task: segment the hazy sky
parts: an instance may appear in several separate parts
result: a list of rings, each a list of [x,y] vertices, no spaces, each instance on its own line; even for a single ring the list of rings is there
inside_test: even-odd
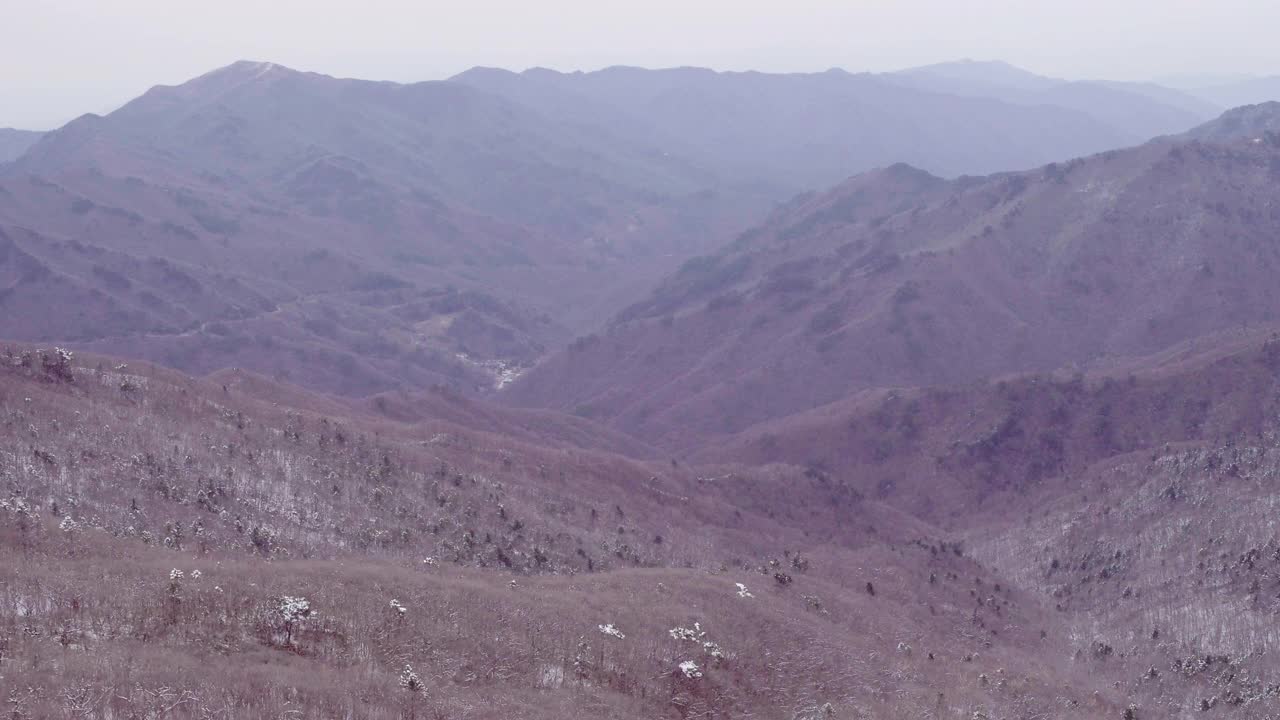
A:
[[[720,69],[819,70],[837,66],[852,70],[886,70],[959,58],[1002,59],[1044,74],[1073,78],[1144,79],[1177,74],[1280,74],[1279,2],[1271,0],[652,0],[637,2],[595,0],[200,0],[0,0],[0,125],[46,130],[85,112],[106,112],[156,84],[175,84],[238,59],[266,60],[341,76],[407,81],[442,78],[478,63],[517,69],[538,65],[567,69],[593,69],[614,64],[653,66],[702,65]]]

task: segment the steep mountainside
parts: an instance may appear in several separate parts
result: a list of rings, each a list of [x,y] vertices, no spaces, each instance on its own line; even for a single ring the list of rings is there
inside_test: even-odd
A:
[[[1161,351],[1190,339],[1280,321],[1280,296],[1272,279],[1280,264],[1280,214],[1273,196],[1280,170],[1280,144],[1273,140],[1221,145],[1169,140],[1026,172],[944,181],[901,165],[854,178],[829,193],[798,200],[721,252],[686,264],[648,299],[622,313],[608,331],[581,339],[525,377],[508,395],[516,403],[573,410],[672,448],[691,448],[701,440],[845,398],[864,388],[967,382],[1015,371],[1101,366]]]
[[[19,716],[164,714],[169,717],[240,716],[492,717],[495,710],[533,718],[577,716],[585,706],[615,718],[768,714],[801,718],[888,717],[1199,717],[1204,707],[1251,720],[1275,712],[1274,661],[1252,650],[1274,644],[1265,592],[1273,548],[1257,532],[1267,507],[1257,502],[1275,483],[1277,340],[1204,359],[1178,361],[1133,380],[1023,378],[1005,385],[889,398],[861,418],[862,436],[887,441],[881,454],[849,442],[844,451],[889,465],[936,448],[953,448],[940,463],[962,486],[936,502],[979,503],[950,517],[947,530],[901,511],[926,493],[906,482],[868,487],[866,470],[789,466],[698,466],[627,459],[602,451],[604,436],[578,447],[478,430],[423,407],[421,418],[407,421],[235,372],[202,381],[146,365],[11,346],[0,357],[0,478],[0,638],[11,711]],[[1030,435],[1043,418],[1068,428],[1055,465],[1024,479],[1014,471],[1046,456]],[[1140,436],[1128,420],[1142,407],[1171,418]],[[1017,419],[983,440],[974,430],[1000,415]],[[1257,403],[1239,403],[1214,391],[1224,381]],[[983,485],[982,462],[1008,483]],[[1240,507],[1256,508],[1251,524],[1238,523]],[[1112,430],[1098,434],[1095,418],[1112,418]],[[1181,411],[1202,402],[1197,420]],[[1149,405],[1164,397],[1171,413]]]
[[[644,717],[677,706],[719,712],[842,707],[849,712],[921,712],[933,706],[1048,707],[1061,681],[1033,657],[1046,612],[1034,598],[1003,591],[1003,632],[988,639],[954,631],[968,622],[969,577],[999,581],[957,553],[937,553],[939,540],[928,527],[795,469],[739,470],[708,481],[691,469],[642,464],[590,450],[552,448],[433,420],[411,424],[388,421],[258,379],[222,385],[103,358],[72,359],[16,346],[0,366],[0,427],[13,451],[0,456],[6,486],[0,513],[4,621],[0,633],[8,678],[25,689],[8,699],[16,712],[41,717],[75,703],[96,713],[139,711],[164,701],[170,717],[194,717],[217,707],[242,717],[302,706],[306,718],[334,714],[362,695],[365,717],[392,717],[408,711],[489,718],[496,707],[522,707],[522,717],[557,717],[584,703],[608,709],[611,717]],[[1008,677],[1020,689],[1004,698],[956,676],[995,673],[998,666],[1021,668]],[[1066,692],[1082,704],[1096,686],[1109,706],[1124,699],[1081,675]],[[931,688],[955,684],[951,697],[939,700]],[[103,695],[96,690],[123,679],[128,687]],[[407,664],[427,691],[403,681]],[[85,696],[60,694],[71,677]],[[307,601],[306,612],[290,612],[290,597]],[[233,667],[253,663],[252,682]],[[1067,652],[1064,636],[1046,642]]]
[[[264,63],[240,62],[175,87],[157,87],[106,117],[87,115],[46,136],[0,172],[1,336],[143,357],[199,373],[234,365],[322,390],[359,395],[440,384],[478,393],[503,387],[541,357],[636,301],[686,259],[714,250],[796,192],[836,182],[861,169],[904,159],[947,175],[1022,167],[1124,144],[1131,136],[1078,111],[921,91],[867,76],[839,72],[799,75],[615,68],[591,74],[468,72],[452,81],[407,85],[338,79]]]
[[[1006,376],[1000,380],[953,386],[872,390],[796,415],[765,423],[718,443],[699,448],[693,459],[700,462],[785,463],[852,480],[856,491],[943,526],[980,526],[982,517],[999,522],[1016,522],[1020,510],[1077,493],[1091,466],[1107,459],[1173,444],[1254,441],[1280,418],[1280,341],[1269,331],[1234,332],[1197,341],[1096,374],[1061,373]]]
[[[35,323],[15,305],[4,309],[0,336],[60,341],[160,360],[195,372],[242,365],[328,390],[366,394],[406,384],[452,383],[467,389],[497,384],[565,337],[633,299],[680,258],[710,248],[769,204],[753,193],[722,194],[713,176],[600,128],[583,133],[495,96],[457,83],[396,84],[334,79],[265,63],[238,63],[175,87],[157,87],[107,117],[85,116],[48,135],[0,175],[0,219],[10,280],[6,301],[51,309]]]
[[[1280,102],[1271,101],[1254,105],[1248,105],[1232,109],[1216,119],[1192,129],[1185,134],[1186,137],[1205,141],[1224,142],[1239,140],[1262,141],[1270,134],[1280,133]]]
[[[768,714],[804,717],[1000,716],[1119,717],[1131,706],[1165,717],[1191,717],[1204,703],[1236,708],[1236,717],[1262,717],[1271,708],[1266,657],[1243,656],[1240,635],[1264,623],[1266,602],[1236,618],[1222,637],[1197,633],[1205,611],[1181,585],[1128,577],[1165,556],[1168,577],[1183,577],[1215,523],[1196,514],[1181,528],[1186,544],[1139,550],[1133,539],[1165,532],[1159,503],[1227,509],[1272,481],[1264,450],[1203,450],[1232,457],[1204,465],[1193,448],[1161,451],[1151,462],[1177,479],[1173,496],[1114,478],[1140,462],[1134,455],[1102,465],[1070,442],[1063,466],[1083,468],[1080,482],[996,492],[1006,511],[972,514],[954,530],[941,530],[895,509],[902,497],[872,498],[840,473],[786,466],[691,466],[629,460],[592,447],[535,443],[433,417],[407,422],[240,373],[202,381],[150,366],[11,346],[0,364],[0,431],[8,440],[0,465],[6,486],[0,505],[0,637],[11,710],[24,717],[62,714],[269,715],[338,715],[489,717],[503,708],[527,717],[581,716],[584,706],[614,717]],[[1144,526],[1090,536],[1106,516],[1072,514],[1063,534],[1029,531],[1068,517],[1076,491],[1099,499],[1125,496]],[[1193,571],[1228,597],[1267,559],[1244,548],[1247,559]],[[996,396],[976,391],[962,401],[1034,410],[1034,382]],[[996,444],[992,461],[1024,461],[1031,453],[1012,442]],[[1161,596],[1150,616],[1133,616],[1135,592]],[[1092,380],[1082,380],[1080,410],[1097,393]],[[1210,482],[1239,484],[1228,493],[1210,493]],[[1255,538],[1230,536],[1223,552]],[[1009,553],[1016,541],[1036,551]]]

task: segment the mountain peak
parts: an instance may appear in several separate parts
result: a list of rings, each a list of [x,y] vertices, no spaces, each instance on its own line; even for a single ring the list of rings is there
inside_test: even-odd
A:
[[[273,62],[261,61],[241,60],[198,76],[175,87],[197,90],[202,92],[227,90],[247,83],[303,74],[298,71]],[[163,90],[171,86],[157,86]]]
[[[449,81],[462,82],[489,79],[500,79],[505,80],[517,78],[518,74],[510,70],[503,68],[488,66],[475,66],[449,77]]]
[[[255,84],[306,75],[318,77],[311,73],[303,73],[272,62],[241,60],[205,73],[176,85],[157,85],[112,114],[136,117],[139,112],[144,114],[165,110],[175,103],[204,102],[217,98],[237,89]]]
[[[1042,89],[1056,84],[1061,81],[1034,73],[1001,60],[975,60],[968,57],[960,60],[907,68],[890,74],[896,76],[939,78],[955,81],[975,82],[990,85],[1022,89]]]
[[[250,79],[263,76],[273,72],[284,72],[293,73],[297,71],[282,65],[268,61],[240,60],[206,74],[204,77],[219,75],[234,75]]]

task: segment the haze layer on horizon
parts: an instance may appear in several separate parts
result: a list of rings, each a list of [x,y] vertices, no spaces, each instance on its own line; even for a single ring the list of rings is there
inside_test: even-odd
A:
[[[1000,59],[1045,75],[1074,79],[1146,80],[1158,77],[1280,73],[1280,51],[1271,29],[1280,25],[1280,4],[1243,0],[1128,0],[1027,3],[1023,0],[885,0],[802,0],[790,4],[752,0],[657,0],[603,3],[592,0],[548,0],[538,3],[478,0],[466,4],[391,0],[279,0],[269,3],[234,0],[203,4],[154,0],[58,0],[36,3],[6,0],[0,32],[0,126],[50,130],[85,112],[106,113],[155,84],[175,84],[240,59],[264,60],[339,76],[407,82],[444,78],[477,64],[518,69],[540,66],[563,70],[592,69],[621,64],[651,67],[694,65],[726,70],[813,71],[837,66],[852,71],[884,71],[963,58]]]

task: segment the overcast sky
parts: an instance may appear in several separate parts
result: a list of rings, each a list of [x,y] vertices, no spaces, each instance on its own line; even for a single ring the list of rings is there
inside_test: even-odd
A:
[[[1145,79],[1184,74],[1280,74],[1279,2],[1271,0],[651,0],[640,2],[605,0],[173,0],[0,0],[0,125],[47,130],[85,112],[107,112],[155,84],[175,84],[238,59],[264,60],[340,76],[407,81],[442,78],[477,64],[521,69],[539,65],[563,69],[593,69],[615,64],[651,66],[700,65],[721,69],[820,70],[832,67],[878,71],[962,58],[1002,59],[1041,73],[1068,78]]]

